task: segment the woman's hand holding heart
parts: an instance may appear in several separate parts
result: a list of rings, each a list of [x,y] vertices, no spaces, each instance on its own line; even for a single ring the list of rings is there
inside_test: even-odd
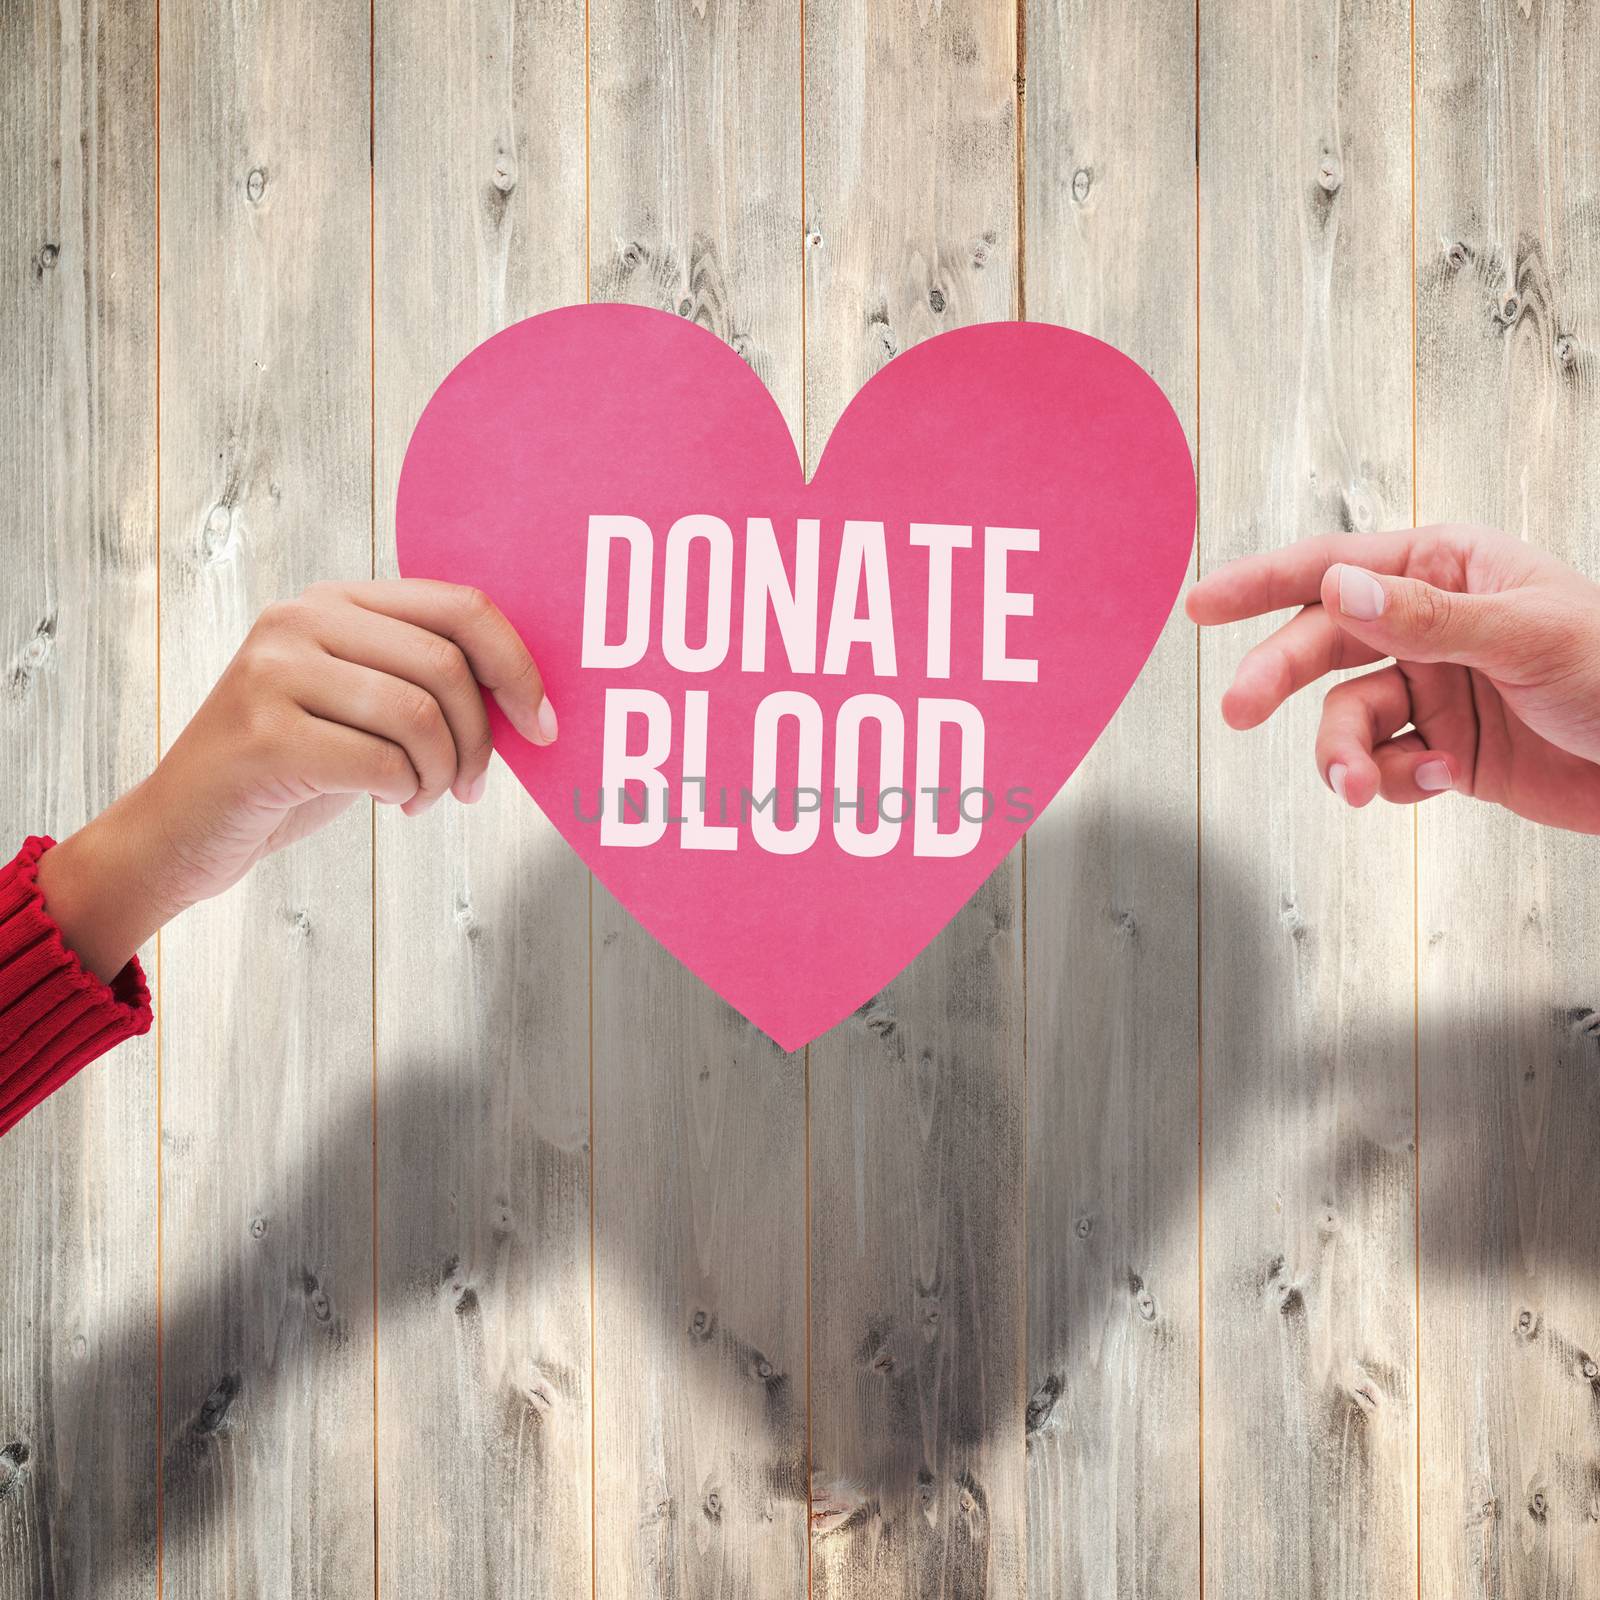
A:
[[[258,859],[320,828],[363,793],[417,816],[448,792],[470,804],[482,795],[492,742],[480,685],[492,695],[520,734],[536,745],[556,738],[557,721],[528,648],[495,606],[478,590],[423,579],[317,585],[297,599],[265,610],[213,690],[150,777],[40,860],[38,884],[63,936],[88,968],[107,980],[172,915],[235,884]]]

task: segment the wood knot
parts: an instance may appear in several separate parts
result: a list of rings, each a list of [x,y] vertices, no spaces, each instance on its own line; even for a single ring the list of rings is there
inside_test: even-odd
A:
[[[1085,1214],[1077,1220],[1074,1231],[1079,1239],[1086,1240],[1091,1236],[1094,1225],[1093,1217]]]
[[[1531,1519],[1537,1523],[1544,1524],[1548,1516],[1548,1502],[1545,1493],[1541,1490],[1534,1492],[1529,1501],[1528,1509]]]
[[[1377,1412],[1386,1396],[1377,1378],[1358,1361],[1352,1361],[1347,1368],[1344,1386],[1356,1413],[1363,1417],[1370,1417]]]
[[[1141,1276],[1136,1273],[1129,1273],[1129,1289],[1139,1316],[1147,1322],[1153,1322],[1157,1315],[1157,1305]]]
[[[1445,257],[1447,265],[1452,271],[1458,271],[1467,266],[1473,258],[1471,248],[1464,241],[1456,241],[1450,245],[1446,252]]]
[[[928,302],[931,310],[935,315],[942,314],[946,309],[946,297],[939,288],[935,287],[929,291]]]
[[[242,1390],[242,1380],[237,1373],[222,1376],[203,1401],[194,1425],[195,1433],[209,1435],[222,1431],[228,1424],[230,1411]]]
[[[869,1501],[865,1491],[852,1481],[840,1479],[826,1479],[813,1473],[809,1497],[811,1531],[823,1536],[840,1531],[868,1509]]]
[[[713,1314],[704,1309],[696,1309],[691,1318],[689,1329],[689,1338],[698,1343],[708,1342],[715,1330],[716,1320]]]
[[[1284,1255],[1278,1254],[1268,1264],[1263,1281],[1263,1288],[1268,1291],[1278,1310],[1284,1317],[1303,1313],[1305,1306],[1302,1286],[1287,1277],[1287,1265]]]
[[[251,204],[259,204],[263,197],[267,186],[268,176],[264,168],[258,167],[251,170],[247,176],[245,188],[247,198]]]
[[[1025,1414],[1025,1433],[1030,1435],[1037,1432],[1051,1416],[1063,1391],[1063,1382],[1058,1374],[1050,1374],[1037,1388],[1027,1402]]]
[[[21,1493],[27,1475],[25,1469],[30,1457],[30,1449],[24,1441],[16,1440],[0,1450],[0,1503]]]
[[[514,163],[508,154],[503,152],[498,155],[491,176],[491,182],[494,188],[502,194],[508,194],[516,187],[518,176]]]
[[[1576,340],[1569,334],[1562,334],[1555,340],[1553,350],[1557,365],[1564,371],[1571,371],[1576,365],[1578,353]]]
[[[477,1294],[463,1270],[459,1256],[453,1254],[444,1263],[440,1276],[440,1286],[446,1293],[456,1314],[463,1316],[476,1312],[479,1304]]]
[[[1518,1336],[1529,1341],[1537,1337],[1539,1325],[1539,1319],[1531,1309],[1525,1308],[1518,1313],[1516,1328]]]
[[[519,1386],[519,1391],[524,1409],[537,1422],[542,1424],[555,1408],[556,1390],[551,1382],[537,1365],[530,1363],[528,1370]]]
[[[332,1318],[331,1301],[316,1275],[307,1270],[302,1273],[302,1288],[313,1317],[320,1323],[327,1324]]]
[[[270,1228],[269,1220],[264,1216],[258,1215],[251,1220],[248,1230],[251,1238],[259,1241],[266,1236]]]
[[[1332,152],[1325,151],[1318,169],[1317,181],[1322,190],[1330,195],[1336,193],[1342,185],[1342,165],[1337,155]]]
[[[57,243],[45,243],[39,251],[37,259],[41,273],[53,269],[57,264],[60,252]]]
[[[1564,1018],[1575,1037],[1581,1040],[1592,1042],[1600,1039],[1600,1011],[1586,1005],[1581,1005],[1565,1011]],[[1558,1021],[1564,1015],[1558,1012]]]
[[[203,527],[201,539],[202,560],[208,565],[220,564],[230,558],[234,549],[232,508],[224,502],[214,505],[209,512]]]
[[[10,678],[10,688],[14,697],[20,698],[28,692],[36,676],[43,670],[53,653],[57,630],[57,614],[51,613],[42,619],[15,661]]]
[[[1080,167],[1073,174],[1071,182],[1071,191],[1074,202],[1082,205],[1090,195],[1093,181],[1092,168]]]
[[[898,1030],[897,1019],[892,996],[887,990],[875,996],[860,1007],[856,1013],[869,1032],[886,1044],[894,1039]]]
[[[1345,517],[1349,531],[1362,532],[1372,531],[1377,522],[1371,497],[1359,486],[1352,485],[1345,491],[1344,498]]]

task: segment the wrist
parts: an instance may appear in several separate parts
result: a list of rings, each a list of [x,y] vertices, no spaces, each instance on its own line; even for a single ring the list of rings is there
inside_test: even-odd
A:
[[[173,875],[162,866],[166,845],[145,781],[79,830],[42,855],[37,880],[45,908],[84,967],[109,983],[143,944],[184,906],[172,891]]]

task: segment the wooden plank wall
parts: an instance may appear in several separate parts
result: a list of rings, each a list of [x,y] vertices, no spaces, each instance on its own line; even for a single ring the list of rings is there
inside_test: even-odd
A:
[[[1342,808],[1316,775],[1312,747],[1321,696],[1300,695],[1264,728],[1240,735],[1223,727],[1216,705],[1242,649],[1264,630],[1253,624],[1208,633],[1201,639],[1201,981],[1204,1280],[1204,1484],[1206,1519],[1204,1579],[1215,1593],[1393,1595],[1414,1585],[1415,1448],[1412,816],[1384,805],[1359,815]],[[1402,526],[1410,522],[1409,41],[1407,8],[1389,0],[1263,7],[1203,6],[1200,15],[1200,567],[1320,531]]]
[[[803,1594],[806,1580],[805,1082],[803,1054],[784,1054],[695,980],[597,884],[593,920],[595,1211],[596,1582],[600,1594],[772,1596]],[[693,319],[739,349],[792,418],[799,414],[801,369],[798,278],[798,10],[790,0],[738,6],[617,4],[590,9],[589,261],[591,298],[649,304]]]
[[[162,1463],[165,1596],[216,1596],[241,1582],[274,1594],[309,1585],[326,1596],[355,1597],[371,1589],[372,1412],[370,826],[366,806],[354,807],[301,850],[270,856],[233,892],[176,921],[163,937],[161,977]],[[161,717],[167,744],[193,713],[263,607],[321,578],[366,576],[371,548],[366,187],[367,113],[344,87],[367,61],[366,16],[352,0],[336,4],[239,10],[199,7],[163,13],[161,35]]]
[[[784,1056],[675,966],[587,876],[500,768],[474,811],[443,805],[418,823],[361,807],[162,939],[162,1031],[84,1075],[0,1145],[0,1598],[177,1594],[886,1595],[1600,1595],[1600,1248],[1592,846],[1443,799],[1415,814],[1342,812],[1311,768],[1312,698],[1250,736],[1223,729],[1215,702],[1254,625],[1201,641],[1177,619],[1114,725],[1059,802],[919,963],[810,1051]],[[70,829],[140,775],[191,712],[261,606],[318,578],[391,573],[393,491],[412,421],[450,364],[509,321],[584,297],[651,303],[700,320],[761,373],[810,465],[869,373],[940,328],[1026,313],[1108,337],[1156,374],[1191,434],[1202,487],[1197,569],[1313,531],[1476,516],[1596,570],[1600,25],[1577,0],[1297,0],[1292,4],[797,0],[439,0],[159,7],[20,0],[0,17],[1,733],[13,831]]]
[[[1420,922],[1422,1562],[1424,1596],[1600,1595],[1600,1251],[1593,1222],[1600,1213],[1600,1071],[1594,1022],[1598,916],[1593,842],[1537,829],[1483,808],[1427,807],[1420,827]],[[1469,15],[1429,0],[1417,6],[1417,496],[1423,519],[1493,522],[1596,575],[1600,569],[1600,142],[1600,18],[1581,4],[1495,5]]]
[[[1027,837],[1027,1502],[1030,1594],[1182,1596],[1196,1589],[1200,1514],[1197,920],[1196,655],[1193,628],[1175,615],[1136,687],[1071,783]],[[1157,378],[1196,442],[1194,6],[1181,0],[1122,11],[1081,0],[1056,0],[1027,8],[1026,305],[1028,316],[1080,328],[1122,347]]]
[[[33,831],[65,836],[147,772],[157,746],[155,266],[153,3],[122,4],[108,14],[87,3],[8,7],[0,18],[0,690],[0,814],[7,822],[6,858]],[[87,1074],[20,1122],[0,1147],[0,1595],[9,1600],[66,1595],[153,1596],[156,1555],[156,1047],[149,1035],[126,1045],[114,1071]]]
[[[810,1050],[812,1446],[820,1515],[813,1552],[813,1593],[832,1596],[1017,1593],[1023,1580],[1023,911],[1020,849],[993,876],[916,964]],[[894,353],[951,326],[1018,315],[1017,66],[1014,20],[1002,7],[831,0],[805,7],[806,459],[812,470],[848,399]]]
[[[586,1593],[591,1567],[590,1133],[587,873],[499,768],[478,806],[440,805],[416,821],[379,811],[374,882],[378,1232],[377,1529],[380,1594],[563,1595]],[[394,576],[392,508],[411,426],[441,376],[476,344],[508,323],[584,296],[583,14],[569,4],[438,2],[376,7],[373,102],[375,571]]]

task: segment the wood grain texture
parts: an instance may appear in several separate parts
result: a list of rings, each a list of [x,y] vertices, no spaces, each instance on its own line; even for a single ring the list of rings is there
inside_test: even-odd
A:
[[[150,4],[8,5],[0,16],[0,534],[6,569],[0,600],[0,809],[7,822],[6,859],[30,831],[64,836],[149,770],[156,748],[154,15]],[[0,1595],[6,1600],[153,1596],[155,1585],[155,1042],[149,1035],[81,1074],[0,1142]]]
[[[596,1582],[600,1596],[801,1596],[806,1586],[806,1428],[804,1056],[782,1054],[656,945],[598,884],[593,924],[597,1477]],[[727,341],[761,376],[798,436],[801,405],[799,98],[799,9],[789,0],[744,5],[598,0],[591,8],[591,265],[593,298],[651,304],[693,319]]]
[[[361,807],[166,933],[161,1128],[154,1040],[122,1046],[0,1143],[0,1600],[155,1596],[157,1474],[162,1475],[166,1595],[580,1595],[817,1596],[1272,1595],[1600,1600],[1600,1094],[1595,847],[1447,798],[1407,814],[1342,812],[1310,765],[1315,695],[1241,736],[1214,709],[1253,625],[1193,643],[1178,621],[1099,747],[1017,856],[910,970],[805,1056],[783,1056],[659,949],[587,875],[498,765],[483,804],[410,821]],[[763,376],[813,467],[845,404],[884,361],[942,328],[1024,312],[1111,338],[1163,383],[1199,449],[1202,568],[1312,532],[1412,520],[1412,289],[1416,290],[1417,512],[1498,522],[1600,576],[1600,20],[1576,0],[1416,0],[1416,187],[1411,186],[1411,7],[1393,0],[1200,5],[1074,0],[1012,6],[950,0],[655,0],[453,0],[163,6],[159,195],[152,0],[17,0],[0,14],[0,740],[0,789],[18,830],[67,831],[139,777],[200,701],[261,606],[318,578],[392,572],[392,499],[411,424],[450,365],[510,320],[593,293],[695,317]],[[157,1290],[164,1313],[165,1416],[156,1416]],[[158,464],[156,216],[162,224]]]
[[[1027,1188],[1029,1592],[1044,1595],[1180,1596],[1199,1590],[1199,1307],[1195,643],[1181,611],[1175,614],[1138,683],[1081,769],[1029,835],[1027,858],[1028,1073]],[[1050,0],[1027,8],[1027,313],[1113,342],[1152,372],[1195,437],[1194,6],[1182,0],[1118,11],[1081,0]]]
[[[591,1537],[588,874],[498,762],[483,800],[471,809],[446,800],[417,820],[380,807],[375,838],[379,1222],[378,1526],[380,1594],[569,1597],[589,1593]],[[393,505],[403,454],[417,416],[441,379],[474,345],[520,317],[583,298],[584,275],[583,13],[559,0],[514,0],[490,6],[442,0],[377,9],[375,100],[377,572],[393,575]]]
[[[1600,1216],[1600,1067],[1596,1051],[1597,844],[1446,797],[1421,811],[1422,1509],[1424,1596],[1592,1598],[1600,1592]],[[1600,17],[1580,4],[1447,6],[1428,0],[1417,7],[1418,313],[1418,511],[1422,521],[1487,521],[1553,551],[1592,577],[1600,576],[1600,409],[1596,396],[1600,318]]]
[[[164,934],[163,1056],[164,1594],[370,1596],[373,1580],[370,818],[358,805],[314,839],[262,862],[237,889],[186,914]],[[368,236],[368,8],[364,0],[333,0],[317,6],[168,7],[161,24],[162,729],[169,739],[192,714],[262,607],[319,579],[366,576],[371,560]]]
[[[1253,734],[1227,731],[1215,709],[1243,647],[1267,631],[1257,624],[1207,632],[1201,653],[1205,1566],[1210,1593],[1393,1596],[1415,1589],[1414,1119],[1411,818],[1403,811],[1346,812],[1321,782],[1310,757],[1320,696],[1302,694]],[[1201,567],[1335,528],[1404,526],[1410,512],[1409,13],[1389,0],[1250,9],[1202,6],[1200,136]]]
[[[922,957],[859,1012],[810,1048],[813,1575],[816,1595],[1019,1595],[1024,1581],[1024,1390],[1023,1197],[1024,1063],[1022,871],[1015,852]],[[1014,316],[1019,309],[1015,14],[1004,6],[827,0],[806,6],[806,459],[812,469],[841,411],[864,381],[899,351],[947,327]]]

